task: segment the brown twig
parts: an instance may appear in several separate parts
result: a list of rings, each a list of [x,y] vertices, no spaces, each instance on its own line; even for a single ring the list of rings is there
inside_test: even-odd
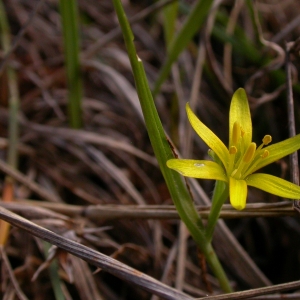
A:
[[[294,106],[293,92],[292,85],[291,66],[290,59],[290,51],[288,43],[285,43],[285,62],[287,93],[287,102],[288,120],[289,136],[292,137],[296,135],[295,121]],[[294,184],[299,185],[299,171],[298,156],[297,152],[295,152],[290,155],[290,175],[292,180]],[[299,200],[295,200],[294,202],[293,200],[293,208],[299,212],[300,212],[300,204]]]
[[[35,209],[43,208],[71,217],[77,217],[82,216],[92,221],[97,222],[105,220],[130,219],[179,219],[178,213],[173,205],[105,205],[92,205],[86,206],[72,205],[60,203],[53,204],[48,202],[24,200],[17,200],[17,202],[11,203],[0,202],[0,206],[15,212],[22,214],[27,214],[29,212],[33,215]],[[281,203],[269,204],[260,203],[254,204],[248,204],[244,211],[236,211],[228,204],[224,204],[219,218],[227,219],[257,217],[268,217],[291,216],[295,216],[296,212],[292,208],[289,202],[279,202]],[[202,218],[207,219],[210,210],[210,206],[197,206],[197,209]],[[38,209],[37,216],[41,213]]]
[[[34,9],[30,14],[28,17],[27,22],[23,25],[21,29],[15,38],[10,49],[6,54],[0,64],[0,76],[1,76],[4,70],[4,69],[8,62],[11,55],[16,48],[19,44],[27,29],[33,21],[34,17],[43,3],[45,1],[43,0],[39,0],[36,5]]]
[[[300,285],[300,281],[295,281],[293,282],[292,282],[281,284],[255,289],[253,289],[241,292],[237,292],[228,294],[213,296],[206,297],[202,298],[198,298],[196,299],[215,300],[223,300],[228,299],[232,300],[239,299],[243,299],[254,298],[252,297],[263,295],[276,293],[295,289],[299,289]],[[283,297],[279,299],[284,299],[284,295]]]
[[[0,246],[0,261],[2,260],[4,263],[5,268],[9,278],[13,286],[16,293],[16,294],[20,300],[28,300],[28,299],[23,292],[20,287],[18,282],[16,278],[13,270],[11,266],[3,246]]]
[[[94,44],[89,47],[82,55],[82,59],[86,59],[91,58],[94,54],[95,56],[96,52],[110,41],[115,38],[122,35],[121,28],[117,27],[105,35]],[[159,1],[148,7],[143,10],[130,19],[129,18],[129,22],[131,25],[141,20],[142,20],[150,14],[170,4],[176,0],[167,0],[165,1]]]
[[[38,237],[84,260],[89,263],[98,267],[112,274],[121,279],[132,283],[144,289],[165,299],[176,300],[176,299],[187,300],[191,300],[193,298],[182,292],[176,290],[143,273],[124,264],[110,257],[62,236],[57,234],[11,212],[1,207],[0,208],[0,218],[16,227],[24,230],[36,237]]]

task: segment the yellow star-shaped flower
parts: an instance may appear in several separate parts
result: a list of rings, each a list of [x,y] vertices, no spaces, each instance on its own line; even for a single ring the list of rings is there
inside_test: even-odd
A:
[[[187,115],[192,126],[197,133],[208,146],[216,157],[215,161],[201,160],[177,159],[171,159],[166,162],[168,167],[177,171],[183,175],[189,177],[218,180],[226,182],[229,186],[229,195],[232,206],[240,211],[245,208],[247,195],[247,185],[252,186],[281,197],[292,199],[300,199],[300,187],[290,182],[268,174],[258,173],[254,173],[259,169],[280,159],[300,149],[300,134],[281,142],[268,146],[272,139],[270,135],[267,135],[263,138],[262,143],[258,148],[252,140],[252,125],[250,111],[247,97],[244,89],[240,88],[234,94],[230,105],[229,122],[229,147],[227,148],[219,138],[197,118],[187,103],[186,107]]]

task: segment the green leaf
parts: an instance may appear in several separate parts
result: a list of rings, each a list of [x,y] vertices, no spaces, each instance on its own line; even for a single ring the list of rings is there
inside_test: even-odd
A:
[[[198,160],[178,159],[172,159],[167,161],[167,166],[172,169],[175,170],[184,176],[203,179],[219,180],[227,182],[227,177],[225,172],[223,168],[218,164],[212,161],[204,160]]]
[[[193,128],[203,141],[212,149],[222,162],[226,169],[228,167],[229,159],[229,153],[227,148],[219,138],[207,127],[201,122],[193,112],[190,107],[188,103],[186,105],[186,109],[189,120]]]
[[[262,149],[261,152],[267,151],[270,153],[267,157],[259,159],[257,163],[253,169],[252,168],[251,173],[254,172],[259,169],[280,159],[300,149],[300,134],[299,134],[295,136],[278,143],[268,146]]]
[[[230,177],[229,191],[230,201],[231,204],[235,209],[240,210],[244,209],[246,205],[247,191],[247,185],[245,180],[238,180],[232,177]]]
[[[164,19],[163,22],[164,29],[164,33],[166,44],[168,47],[173,37],[175,32],[178,12],[178,1],[176,1],[172,3],[163,8]]]
[[[203,24],[207,16],[213,2],[213,0],[198,0],[195,4],[186,20],[181,29],[175,38],[171,42],[168,48],[168,53],[167,58],[164,64],[161,69],[153,90],[153,97],[155,97],[158,93],[162,84],[167,78],[170,72],[172,65],[177,59],[180,54],[186,47],[192,38]]]
[[[235,122],[239,123],[243,131],[245,132],[243,137],[245,148],[246,150],[250,144],[252,140],[252,124],[250,111],[247,96],[245,91],[243,88],[239,88],[233,95],[230,107],[229,118],[229,147],[231,147],[232,140],[233,126]]]
[[[133,72],[136,86],[150,140],[156,157],[170,192],[172,199],[181,218],[189,230],[192,236],[199,246],[206,258],[212,270],[218,278],[223,291],[230,292],[231,288],[229,282],[223,269],[211,245],[205,237],[204,226],[200,217],[194,205],[190,195],[185,186],[180,175],[167,167],[166,162],[173,157],[173,156],[156,109],[141,60],[138,58],[133,41],[133,36],[127,19],[120,0],[113,0],[114,6],[120,23]]]
[[[170,169],[166,165],[166,161],[174,157],[169,145],[156,109],[141,60],[137,56],[133,41],[133,37],[131,29],[119,0],[113,0],[115,7],[123,33],[129,58],[131,63],[138,95],[142,109],[148,133],[153,149],[175,205],[181,217],[187,225],[193,236],[198,242],[200,247],[205,244],[204,235],[202,222],[195,208],[192,200],[179,174]]]
[[[63,33],[64,43],[64,54],[66,63],[66,67],[68,83],[68,105],[69,123],[72,128],[81,128],[82,126],[82,90],[82,85],[80,68],[79,53],[79,38],[78,13],[77,0],[60,0],[59,3]]]
[[[275,176],[267,174],[260,173],[256,173],[256,174],[249,175],[246,179],[247,185],[252,186],[272,194],[276,195],[280,197],[291,199],[300,199],[300,187],[290,182]]]

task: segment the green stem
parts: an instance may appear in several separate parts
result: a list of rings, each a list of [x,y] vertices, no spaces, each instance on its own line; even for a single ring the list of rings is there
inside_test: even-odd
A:
[[[218,279],[221,287],[224,292],[229,293],[233,291],[229,283],[229,281],[217,256],[210,242],[206,236],[203,227],[201,220],[191,205],[188,205],[189,202],[188,199],[181,198],[178,202],[176,195],[174,198],[171,192],[171,195],[179,215],[181,219],[185,224],[193,238],[206,258],[208,264],[212,270],[213,273]],[[201,222],[199,225],[199,221]]]
[[[215,227],[219,218],[220,213],[222,206],[226,200],[227,200],[229,195],[229,191],[228,184],[222,181],[216,181],[212,199],[212,204],[210,212],[208,217],[208,221],[206,229],[206,236],[209,242],[211,242],[213,235]]]

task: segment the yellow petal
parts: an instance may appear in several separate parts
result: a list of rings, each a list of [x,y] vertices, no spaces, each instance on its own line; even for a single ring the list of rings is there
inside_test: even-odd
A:
[[[291,199],[300,199],[300,186],[294,184],[290,182],[275,176],[274,176],[267,174],[257,173],[255,174],[249,175],[245,180],[249,186],[252,186],[260,189],[272,194],[276,195],[280,197]]]
[[[247,149],[252,140],[252,124],[250,111],[247,96],[245,91],[243,88],[239,88],[233,95],[230,107],[229,118],[229,147],[234,146],[232,143],[234,123],[238,122],[244,132],[244,136],[243,137],[244,141],[245,149]]]
[[[233,207],[238,210],[240,210],[244,209],[246,205],[247,191],[247,185],[245,180],[238,180],[231,177],[230,176],[229,190],[230,202]]]
[[[187,114],[190,122],[193,128],[196,132],[201,138],[215,153],[220,159],[225,167],[226,168],[227,168],[229,160],[229,152],[227,148],[219,138],[207,127],[198,119],[191,109],[188,103],[187,102],[186,108]]]
[[[175,159],[171,159],[167,161],[167,166],[172,169],[175,170],[184,176],[196,178],[219,180],[227,182],[227,177],[223,168],[218,164],[212,161],[202,160]]]

